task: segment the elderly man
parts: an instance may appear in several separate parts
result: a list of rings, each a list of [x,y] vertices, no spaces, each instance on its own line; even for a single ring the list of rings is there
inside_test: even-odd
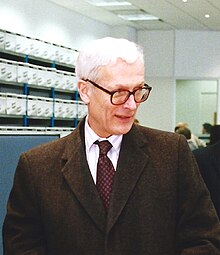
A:
[[[124,39],[105,38],[94,41],[82,50],[77,60],[76,71],[78,78],[78,88],[81,98],[88,106],[88,114],[71,134],[63,138],[36,148],[22,154],[16,171],[14,183],[8,202],[8,209],[3,228],[5,254],[66,255],[184,255],[209,255],[220,254],[220,224],[206,187],[200,175],[195,161],[186,141],[183,136],[172,133],[160,131],[134,124],[135,115],[140,104],[148,99],[151,89],[145,82],[143,53],[139,46]]]

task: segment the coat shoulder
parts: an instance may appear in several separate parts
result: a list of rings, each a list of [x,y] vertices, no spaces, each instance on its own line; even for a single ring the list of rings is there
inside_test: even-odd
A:
[[[155,144],[166,144],[179,143],[180,140],[186,142],[186,139],[181,135],[177,134],[173,132],[156,129],[147,127],[139,126],[137,128],[139,133],[146,139],[148,143]]]
[[[25,157],[32,161],[33,162],[43,162],[45,158],[45,163],[49,162],[49,161],[54,159],[55,160],[62,157],[62,156],[67,154],[67,155],[71,154],[72,148],[76,147],[77,137],[74,131],[73,132],[66,136],[61,138],[58,138],[52,141],[45,143],[41,144],[26,151],[21,154],[21,157]]]

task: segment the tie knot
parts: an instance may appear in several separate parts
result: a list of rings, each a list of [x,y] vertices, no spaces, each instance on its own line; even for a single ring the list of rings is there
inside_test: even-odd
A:
[[[97,144],[99,147],[100,151],[100,155],[107,155],[108,151],[112,148],[112,144],[107,140],[106,140],[99,142],[100,141],[96,141],[95,144]]]

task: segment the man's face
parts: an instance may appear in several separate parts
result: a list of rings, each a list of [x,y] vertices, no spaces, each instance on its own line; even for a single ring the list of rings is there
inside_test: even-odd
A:
[[[139,103],[134,102],[134,97],[132,94],[129,98],[124,104],[120,105],[113,105],[110,100],[110,95],[103,91],[95,87],[90,83],[88,84],[89,88],[88,115],[89,116],[88,121],[90,126],[98,136],[103,137],[107,137],[111,135],[125,134],[130,130],[132,125],[134,121],[135,116]],[[144,65],[138,60],[132,64],[128,64],[120,59],[119,59],[116,64],[108,66],[102,67],[100,70],[100,78],[98,84],[102,87],[110,91],[121,89],[132,91],[137,88],[144,86]]]

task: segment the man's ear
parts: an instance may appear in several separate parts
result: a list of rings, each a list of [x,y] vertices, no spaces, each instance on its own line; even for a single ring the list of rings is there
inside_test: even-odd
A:
[[[88,104],[90,100],[89,97],[89,86],[87,82],[83,80],[79,79],[81,80],[78,80],[78,90],[80,97],[84,103]]]

